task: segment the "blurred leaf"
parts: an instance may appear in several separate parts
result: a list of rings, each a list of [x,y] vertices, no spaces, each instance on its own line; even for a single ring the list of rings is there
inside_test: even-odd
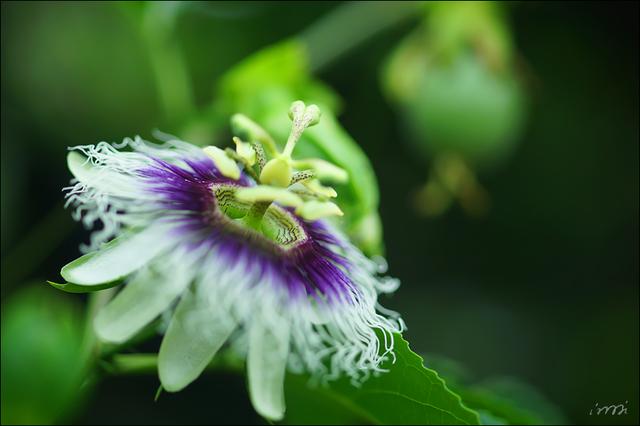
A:
[[[514,378],[501,377],[483,381],[460,392],[465,403],[476,409],[483,409],[496,418],[504,420],[508,424],[523,424],[527,425],[544,424],[562,424],[566,421],[558,409],[536,390],[532,387]]]
[[[156,86],[156,92],[163,108],[166,124],[172,124],[183,123],[194,113],[195,109],[190,76],[184,60],[180,44],[175,32],[183,2],[147,2],[143,13],[140,27],[142,38],[145,43],[155,78]]]
[[[492,378],[478,382],[473,381],[470,374],[462,365],[441,356],[428,355],[429,364],[434,366],[447,381],[453,390],[459,394],[466,405],[478,412],[483,424],[564,424],[566,420],[560,410],[534,388],[515,378],[507,377],[500,377]]]
[[[429,32],[430,42],[439,61],[451,60],[469,47],[477,49],[487,63],[494,69],[500,69],[506,67],[512,59],[514,52],[513,43],[509,28],[503,15],[505,6],[499,2],[487,1],[479,1],[477,2],[427,2],[425,5],[428,12],[426,22]]]
[[[286,115],[292,101],[300,99],[308,104],[315,103],[322,109],[323,115],[319,124],[305,132],[296,148],[296,158],[319,157],[337,164],[349,173],[349,182],[336,188],[339,195],[336,201],[345,213],[347,230],[356,241],[365,243],[360,247],[370,254],[377,254],[382,251],[380,226],[370,230],[362,226],[363,222],[379,224],[377,209],[379,200],[378,187],[370,162],[360,147],[339,124],[336,115],[339,105],[339,97],[329,88],[309,75],[307,54],[303,44],[295,40],[289,40],[264,49],[244,60],[225,75],[218,86],[216,102],[212,110],[219,114],[229,115],[240,112],[250,117],[266,129],[276,140],[283,144],[287,137],[290,127],[290,121]]]
[[[285,420],[286,424],[479,424],[479,418],[477,414],[463,405],[459,396],[449,389],[442,378],[435,371],[424,367],[422,358],[410,350],[408,344],[400,335],[396,335],[395,352],[398,360],[392,365],[390,361],[384,366],[389,372],[370,378],[359,387],[355,387],[345,377],[326,386],[312,387],[307,385],[307,378],[303,376],[289,375],[285,386],[287,409]]]
[[[196,13],[206,15],[213,18],[233,20],[244,19],[265,13],[270,8],[274,7],[273,3],[266,2],[246,1],[241,2],[233,1],[221,1],[209,2],[187,1],[185,2],[179,2],[182,8],[191,13]]]
[[[86,366],[86,358],[83,353],[82,342],[84,325],[79,310],[66,299],[59,298],[53,290],[32,287],[16,294],[2,305],[2,365],[1,386],[2,424],[50,424],[61,420],[80,404],[80,386]]]
[[[3,15],[8,14],[3,25],[3,84],[8,96],[18,100],[18,107],[29,121],[28,125],[45,137],[33,137],[31,144],[37,144],[37,149],[58,153],[61,145],[85,144],[133,133],[158,125],[153,121],[157,108],[150,65],[141,39],[116,2],[78,3],[26,3],[3,5]]]
[[[308,81],[306,50],[302,44],[295,41],[286,41],[263,49],[243,60],[222,77],[218,86],[218,92],[222,101],[227,103],[230,107],[251,105],[253,96],[258,92],[268,87],[282,87],[294,89],[298,89]]]
[[[142,20],[143,15],[147,6],[147,2],[143,1],[117,1],[116,5],[123,13],[129,17],[134,20]]]
[[[492,414],[491,413],[484,410],[477,410],[478,413],[480,417],[481,424],[484,425],[507,425],[508,423],[504,420],[500,418],[496,417]]]
[[[5,123],[11,123],[7,118],[7,109],[2,107],[2,118],[3,124],[1,130],[2,143],[0,145],[1,154],[0,159],[0,224],[1,228],[0,243],[3,253],[20,233],[24,217],[19,212],[23,209],[26,199],[24,188],[26,184],[25,175],[27,171],[25,164],[25,154],[21,145],[17,143],[13,127]],[[3,268],[2,273],[4,277],[6,271]]]

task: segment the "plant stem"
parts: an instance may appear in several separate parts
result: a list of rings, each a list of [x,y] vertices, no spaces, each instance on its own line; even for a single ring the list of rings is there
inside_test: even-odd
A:
[[[115,354],[107,366],[109,373],[116,375],[141,374],[156,374],[158,366],[158,358],[157,354]],[[244,363],[242,359],[233,355],[229,350],[216,355],[205,369],[212,371],[220,371],[241,372],[244,368]]]
[[[411,17],[417,15],[421,12],[422,2],[402,1],[364,1],[362,2],[348,2],[337,7],[331,12],[305,30],[300,36],[308,48],[311,71],[315,72],[327,66],[356,46],[374,35]]]
[[[256,201],[251,207],[247,213],[242,219],[245,224],[259,231],[260,231],[262,219],[268,208],[272,203],[269,201]]]
[[[157,90],[166,120],[170,123],[183,124],[186,119],[192,116],[195,111],[190,77],[174,30],[175,28],[180,6],[178,2],[147,2],[142,23],[142,34],[148,48],[153,71],[155,75]]]

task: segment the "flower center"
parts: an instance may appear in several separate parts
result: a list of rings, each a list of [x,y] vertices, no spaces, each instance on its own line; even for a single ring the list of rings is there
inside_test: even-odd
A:
[[[285,247],[303,241],[306,236],[296,216],[306,220],[315,220],[329,216],[343,216],[340,208],[329,200],[337,196],[336,190],[321,183],[327,180],[341,183],[347,180],[347,172],[323,159],[293,159],[292,154],[305,129],[318,123],[320,118],[320,109],[315,105],[306,106],[302,101],[295,101],[288,114],[292,121],[291,131],[283,150],[279,151],[274,140],[264,129],[244,115],[238,114],[232,117],[231,124],[235,134],[240,135],[233,138],[236,148],[223,150],[212,145],[203,149],[223,175],[235,180],[239,179],[242,172],[252,177],[258,185],[247,187],[225,185],[212,188],[221,211],[237,225],[256,232]]]
[[[228,220],[228,229],[242,237],[249,235],[259,240],[269,249],[273,249],[274,244],[281,249],[288,250],[306,241],[308,236],[301,224],[291,212],[275,204],[267,204],[261,218],[258,228],[246,226],[245,219],[255,207],[255,203],[246,202],[236,199],[235,194],[241,187],[230,185],[214,185],[211,190],[214,193],[219,211],[224,214],[224,220]]]

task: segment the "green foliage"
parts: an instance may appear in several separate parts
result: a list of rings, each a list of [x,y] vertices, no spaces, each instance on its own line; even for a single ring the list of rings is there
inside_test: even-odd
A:
[[[152,71],[143,45],[134,28],[124,18],[112,2],[90,4],[74,3],[59,5],[52,3],[23,3],[5,11],[15,19],[28,19],[29,36],[24,36],[24,31],[15,29],[20,36],[20,42],[3,45],[3,83],[21,102],[22,107],[31,112],[30,125],[46,129],[46,137],[35,138],[30,144],[29,148],[43,150],[47,155],[58,154],[64,146],[95,142],[96,129],[100,129],[101,137],[108,140],[149,128],[154,125],[155,108],[153,79],[149,78]]]
[[[310,376],[288,373],[285,380],[286,411],[283,424],[481,424],[481,420],[491,420],[493,425],[497,419],[487,412],[478,413],[468,408],[458,395],[450,389],[441,376],[433,370],[425,367],[422,358],[411,350],[407,341],[399,335],[394,335],[396,362],[389,360],[383,367],[387,372],[370,377],[357,387],[346,378],[324,384],[312,383]],[[157,373],[159,358],[156,354],[121,354],[109,359],[108,370],[115,374]],[[233,350],[225,350],[215,355],[207,367],[208,372],[227,371],[244,375],[244,359]]]
[[[80,313],[68,298],[59,297],[53,289],[31,287],[13,296],[2,306],[2,365],[1,386],[2,424],[49,424],[60,421],[74,408],[78,406],[81,400],[80,386],[85,370],[87,359],[82,350],[83,322]]]
[[[451,387],[461,396],[465,404],[479,413],[483,424],[522,424],[526,425],[543,424],[562,424],[566,423],[564,416],[549,400],[533,387],[517,379],[509,377],[495,377],[479,381],[472,380],[470,373],[462,366],[455,362],[439,356],[431,355],[427,357],[430,365],[434,366],[447,381]]]
[[[461,391],[464,400],[469,406],[481,411],[488,413],[498,419],[502,419],[507,424],[535,425],[540,424],[565,424],[564,418],[557,408],[536,390],[530,386],[514,378],[501,377],[480,382]]]
[[[285,420],[287,424],[476,424],[480,422],[478,415],[463,404],[459,396],[448,388],[443,379],[433,370],[424,367],[422,358],[410,350],[408,343],[399,335],[395,335],[396,363],[389,361],[385,366],[389,371],[376,377],[371,377],[359,387],[353,386],[348,379],[343,378],[326,386],[310,386],[306,376],[288,375],[285,388],[288,409]]]

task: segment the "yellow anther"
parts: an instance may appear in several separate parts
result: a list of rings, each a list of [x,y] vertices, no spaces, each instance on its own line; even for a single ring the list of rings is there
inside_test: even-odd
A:
[[[297,195],[283,188],[263,185],[258,185],[258,186],[242,188],[237,190],[235,194],[236,198],[242,201],[250,202],[275,201],[285,206],[298,207],[303,205],[303,200]]]
[[[323,197],[334,198],[337,196],[337,192],[331,187],[322,185],[317,179],[312,179],[301,182],[305,187],[315,194]]]
[[[203,147],[203,152],[213,161],[215,165],[223,175],[230,178],[235,180],[239,179],[240,175],[240,170],[237,165],[235,161],[227,156],[225,152],[219,148],[214,146],[209,146],[204,148]]]
[[[337,205],[332,202],[311,200],[306,202],[301,206],[296,208],[296,213],[305,219],[310,220],[316,220],[324,217],[333,216],[343,216],[343,213]]]
[[[243,114],[234,114],[231,119],[231,126],[233,134],[248,142],[258,142],[263,145],[266,150],[270,155],[274,155],[277,153],[276,144],[270,135],[258,124]]]
[[[251,144],[243,141],[238,137],[234,137],[233,140],[236,146],[236,153],[242,158],[246,161],[249,166],[253,166],[256,162],[256,152]]]

